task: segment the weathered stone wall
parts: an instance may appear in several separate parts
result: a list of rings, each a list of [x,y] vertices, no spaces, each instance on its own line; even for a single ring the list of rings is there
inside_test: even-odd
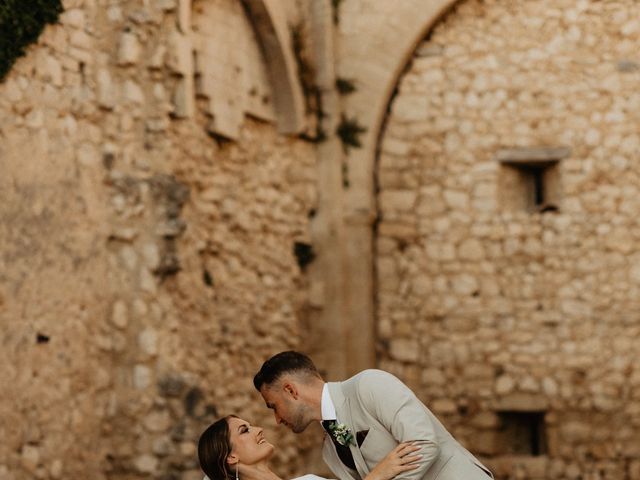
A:
[[[229,0],[67,0],[60,25],[50,26],[0,86],[0,190],[2,194],[0,236],[0,376],[0,478],[126,478],[200,479],[194,448],[199,432],[218,415],[235,412],[264,427],[278,447],[276,467],[281,475],[317,472],[317,441],[278,429],[251,385],[252,374],[273,351],[312,344],[321,367],[336,373],[371,366],[372,291],[370,280],[374,145],[392,82],[416,40],[452,0],[245,1]],[[640,479],[638,333],[637,167],[639,109],[638,6],[636,2],[470,0],[460,2],[417,50],[399,86],[382,139],[376,174],[380,220],[376,230],[375,295],[379,365],[406,380],[466,445],[489,460],[500,478]],[[523,195],[522,173],[499,161],[510,148],[518,154],[541,146],[570,148],[548,175],[550,204],[542,214]],[[329,140],[316,146],[278,133],[320,132],[315,124],[304,125],[302,91],[288,29],[291,25],[306,34],[303,59],[320,63],[303,72],[321,109],[306,116],[321,121]],[[500,412],[545,412],[546,456],[514,455],[531,425],[507,426]],[[363,146],[343,158],[333,131],[343,113],[365,127]],[[319,259],[304,271],[293,254],[296,242],[302,254],[310,243]],[[338,99],[333,89],[334,74],[354,82],[356,92]],[[337,24],[331,26],[330,4],[339,5]]]
[[[255,38],[242,9],[233,1],[190,2],[169,0],[148,2],[67,0],[60,24],[48,27],[42,37],[16,65],[0,87],[0,190],[2,194],[0,236],[0,327],[3,333],[0,354],[0,478],[10,480],[38,478],[126,478],[201,479],[194,448],[199,434],[216,416],[233,412],[267,428],[267,434],[279,446],[276,464],[282,473],[304,470],[302,456],[306,442],[278,428],[251,385],[252,376],[263,360],[276,351],[300,346],[299,322],[307,304],[307,280],[294,255],[295,242],[309,244],[308,213],[316,207],[315,160],[310,144],[277,134],[268,83]],[[220,78],[231,69],[236,76],[231,105],[220,106]],[[202,50],[203,45],[236,54],[231,66]],[[208,33],[230,27],[234,36],[206,38]],[[221,124],[234,129],[235,141],[224,139]]]
[[[501,478],[592,479],[640,479],[640,351],[639,284],[640,232],[637,219],[639,210],[640,82],[640,6],[637,2],[541,1],[508,2],[471,0],[459,3],[420,45],[399,84],[381,142],[377,174],[380,219],[376,240],[377,323],[381,354],[380,366],[402,376],[467,446],[487,458]],[[528,211],[508,202],[520,193],[505,191],[509,167],[496,160],[500,149],[569,146],[571,154],[556,165],[557,197],[547,212]],[[504,432],[500,411],[545,411],[547,455],[504,458],[517,440]]]

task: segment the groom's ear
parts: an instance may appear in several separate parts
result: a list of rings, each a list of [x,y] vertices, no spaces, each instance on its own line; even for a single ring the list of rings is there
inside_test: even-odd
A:
[[[283,390],[294,399],[298,399],[299,394],[295,384],[294,384],[290,382],[287,382],[283,384]]]

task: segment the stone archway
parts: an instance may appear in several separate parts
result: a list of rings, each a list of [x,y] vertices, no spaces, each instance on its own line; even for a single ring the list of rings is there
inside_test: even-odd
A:
[[[297,66],[293,53],[288,24],[288,14],[280,3],[261,0],[250,0],[219,2],[193,2],[189,0],[181,0],[176,30],[170,32],[170,68],[178,75],[179,80],[174,96],[174,115],[181,118],[191,117],[195,110],[195,77],[200,76],[199,94],[208,99],[207,114],[212,117],[209,128],[211,132],[229,139],[237,139],[245,113],[277,124],[280,134],[296,135],[305,127],[305,110],[302,89],[297,76]],[[212,22],[226,15],[230,20],[221,28],[211,30]],[[212,39],[224,46],[222,50],[211,50]],[[238,87],[248,82],[252,82],[247,93]],[[234,93],[226,96],[216,94],[221,88]],[[220,61],[221,52],[225,57],[224,61]]]
[[[340,12],[340,47],[338,51],[338,76],[352,80],[358,89],[344,100],[343,111],[347,117],[354,118],[367,129],[361,140],[362,147],[351,151],[348,161],[349,188],[344,193],[345,265],[348,293],[345,302],[345,318],[349,326],[347,333],[349,349],[346,355],[350,373],[375,366],[375,345],[373,263],[373,226],[376,216],[374,184],[374,167],[379,136],[394,88],[406,64],[419,42],[440,18],[452,7],[456,0],[414,0],[403,2],[375,2],[362,0],[345,3]]]
[[[270,78],[277,117],[278,128],[281,133],[290,134],[297,134],[303,129],[305,120],[303,94],[296,73],[296,64],[289,43],[289,36],[286,23],[286,18],[281,3],[270,0],[242,0],[259,41]]]

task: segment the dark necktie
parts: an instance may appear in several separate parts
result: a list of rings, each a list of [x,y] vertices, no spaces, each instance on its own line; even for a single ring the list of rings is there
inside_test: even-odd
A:
[[[337,423],[336,420],[324,420],[321,422],[323,427],[331,439],[336,449],[337,454],[344,465],[354,470],[357,470],[355,464],[354,460],[348,445],[341,445],[336,439],[330,429],[330,425],[331,426]]]

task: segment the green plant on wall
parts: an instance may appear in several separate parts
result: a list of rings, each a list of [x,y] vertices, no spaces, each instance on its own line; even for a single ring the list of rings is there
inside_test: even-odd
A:
[[[344,152],[348,153],[351,147],[357,148],[361,147],[360,135],[368,130],[360,124],[356,118],[349,118],[342,114],[341,121],[336,130],[336,132],[342,143]]]
[[[335,25],[339,25],[339,12],[340,6],[343,1],[344,0],[332,0],[333,14],[333,20]]]
[[[353,81],[348,79],[338,77],[336,80],[336,87],[340,95],[348,95],[356,91],[356,87]]]
[[[60,13],[64,10],[60,0],[0,0],[0,81],[2,81],[18,57],[24,55],[26,47],[37,40],[46,24],[56,22]]]
[[[316,143],[326,140],[326,133],[323,128],[323,119],[325,116],[322,106],[322,93],[316,82],[316,71],[312,61],[310,47],[308,44],[308,37],[305,35],[303,23],[290,26],[292,47],[298,70],[298,74],[304,95],[305,107],[309,122],[312,126],[307,131],[302,133],[300,137],[308,141]]]

